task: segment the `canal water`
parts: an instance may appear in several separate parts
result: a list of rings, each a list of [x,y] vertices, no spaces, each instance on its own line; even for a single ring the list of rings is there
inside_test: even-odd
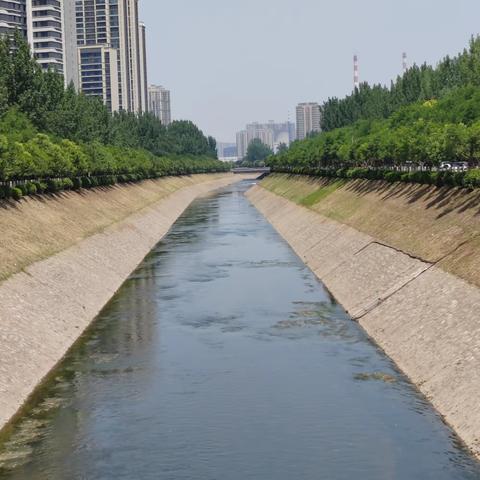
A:
[[[480,479],[480,468],[428,404],[348,316],[242,193],[251,185],[245,182],[196,201],[127,281],[37,397],[0,448],[0,478],[15,480],[103,479],[234,480],[291,480]]]

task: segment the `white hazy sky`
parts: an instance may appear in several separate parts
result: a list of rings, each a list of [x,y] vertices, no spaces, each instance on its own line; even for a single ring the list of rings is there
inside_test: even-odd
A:
[[[293,121],[295,105],[302,101],[323,101],[330,96],[343,96],[351,91],[353,80],[352,56],[356,52],[359,56],[362,81],[387,83],[401,72],[401,54],[407,52],[410,63],[435,63],[446,54],[455,54],[466,46],[471,35],[480,33],[480,0],[140,0],[140,16],[147,26],[149,82],[164,85],[171,90],[174,119],[191,119],[206,133],[215,136],[218,141],[234,141],[236,132],[250,121],[285,120],[290,116]]]

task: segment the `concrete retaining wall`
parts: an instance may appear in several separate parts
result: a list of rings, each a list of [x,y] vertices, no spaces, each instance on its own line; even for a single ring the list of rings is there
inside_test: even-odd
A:
[[[0,284],[0,428],[4,427],[24,403],[40,382],[62,358],[131,273],[168,230],[189,204],[198,196],[240,180],[240,176],[224,175],[210,181],[186,187],[99,233],[83,240],[74,246],[52,257],[34,264]]]
[[[352,228],[330,219],[257,186],[247,193],[248,198],[264,215],[344,307],[412,380],[476,455],[480,457],[480,314],[480,289],[442,270],[436,265],[408,255]]]

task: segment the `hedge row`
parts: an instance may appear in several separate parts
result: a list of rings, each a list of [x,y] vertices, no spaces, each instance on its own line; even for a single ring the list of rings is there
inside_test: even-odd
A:
[[[394,170],[382,169],[357,168],[327,169],[293,168],[282,168],[278,167],[273,169],[274,172],[290,173],[332,178],[383,180],[391,183],[398,182],[424,184],[430,185],[454,187],[462,187],[472,189],[480,187],[480,169],[474,169],[460,172],[446,171],[420,171],[406,172]]]
[[[125,183],[133,183],[148,179],[158,178],[164,175],[144,175],[129,174],[125,175],[110,175],[86,177],[81,177],[57,179],[50,179],[38,181],[29,181],[12,185],[0,185],[0,200],[7,199],[20,200],[22,197],[34,195],[51,194],[63,191],[86,189]],[[217,170],[207,170],[201,173],[213,173],[225,170],[215,169]]]

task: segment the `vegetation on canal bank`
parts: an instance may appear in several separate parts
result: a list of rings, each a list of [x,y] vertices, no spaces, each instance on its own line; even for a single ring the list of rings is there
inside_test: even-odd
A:
[[[471,40],[470,48],[453,59],[447,58],[435,68],[424,65],[420,67],[413,66],[389,88],[364,84],[351,95],[342,100],[330,99],[322,106],[323,124],[324,131],[303,141],[294,142],[289,149],[269,158],[267,162],[274,171],[300,173],[329,177],[379,179],[439,185],[474,187],[480,186],[480,172],[474,169],[466,173],[437,171],[443,162],[467,162],[471,168],[480,165],[480,37]]]
[[[217,160],[215,139],[206,137],[191,121],[176,121],[167,127],[151,114],[116,113],[112,115],[99,99],[77,93],[72,85],[65,89],[62,76],[54,72],[42,70],[32,57],[28,43],[17,34],[14,39],[4,38],[0,41],[0,198],[19,198],[24,195],[109,185],[171,175],[226,171],[231,167]]]

